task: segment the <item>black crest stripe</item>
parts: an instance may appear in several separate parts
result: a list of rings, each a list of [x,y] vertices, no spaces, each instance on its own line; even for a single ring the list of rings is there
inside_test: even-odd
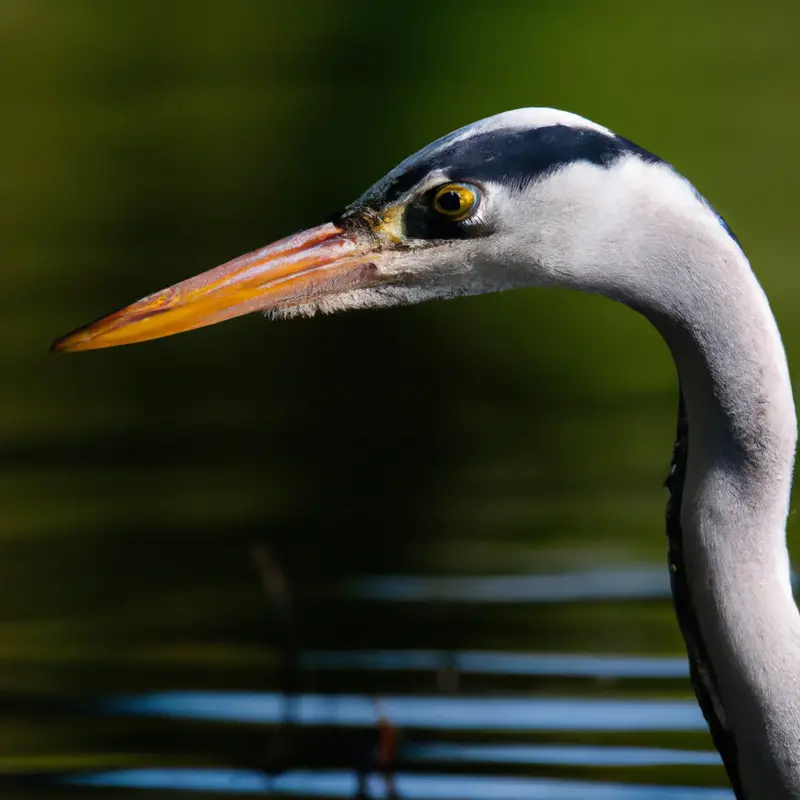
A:
[[[450,135],[429,146],[407,162],[406,169],[401,165],[399,172],[383,190],[382,203],[393,204],[432,172],[440,171],[445,181],[483,181],[499,183],[521,190],[537,180],[573,163],[584,162],[609,169],[623,157],[632,155],[648,163],[671,166],[661,158],[623,137],[590,128],[581,128],[560,124],[534,128],[501,128],[468,135]],[[726,231],[738,243],[735,235],[725,221],[696,189],[697,198],[715,214]]]

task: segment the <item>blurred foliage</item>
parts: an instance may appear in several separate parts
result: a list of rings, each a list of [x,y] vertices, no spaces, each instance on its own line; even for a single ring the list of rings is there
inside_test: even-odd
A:
[[[356,630],[361,641],[437,636],[444,619],[407,618],[387,632],[373,616],[362,629],[328,602],[340,579],[359,572],[533,571],[664,558],[662,484],[673,438],[676,380],[667,349],[643,319],[602,299],[563,292],[519,292],[395,310],[270,325],[255,316],[151,344],[68,357],[47,354],[51,339],[106,311],[309,224],[342,207],[406,155],[441,134],[486,115],[523,105],[553,105],[593,118],[662,156],[693,180],[737,232],[773,302],[795,372],[800,374],[800,273],[796,266],[800,66],[795,47],[800,11],[794,2],[706,2],[408,2],[392,7],[363,0],[279,2],[172,0],[0,0],[0,75],[5,120],[0,132],[0,202],[4,208],[0,409],[0,544],[0,648],[5,688],[70,691],[185,681],[252,682],[269,656],[247,671],[260,644],[263,601],[246,554],[251,541],[268,541],[297,589],[311,636]],[[506,626],[481,616],[458,627],[462,645],[682,652],[670,607],[665,603],[620,610],[526,611]],[[33,746],[19,726],[19,753]]]

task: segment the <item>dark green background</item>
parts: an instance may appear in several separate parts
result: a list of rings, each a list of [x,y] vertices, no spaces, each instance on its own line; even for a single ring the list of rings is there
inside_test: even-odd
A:
[[[663,488],[674,430],[676,379],[665,345],[641,317],[601,299],[563,292],[527,291],[403,309],[271,324],[256,315],[148,345],[58,357],[46,352],[54,337],[129,301],[327,217],[353,199],[407,154],[456,127],[515,106],[548,105],[582,113],[661,155],[689,177],[736,231],[771,299],[795,372],[800,372],[798,179],[800,6],[793,2],[435,2],[207,2],[0,0],[0,254],[2,258],[0,364],[0,689],[32,702],[161,686],[261,686],[273,655],[263,629],[264,601],[246,553],[252,542],[267,542],[290,578],[310,641],[327,645],[447,646],[679,654],[682,647],[668,603],[516,609],[503,619],[477,614],[455,626],[446,616],[385,618],[385,611],[355,612],[330,601],[340,578],[381,572],[508,573],[664,561]],[[0,731],[0,763],[10,769],[92,763],[136,761],[136,751],[161,751],[157,737],[134,747],[91,720],[45,720],[23,703]]]

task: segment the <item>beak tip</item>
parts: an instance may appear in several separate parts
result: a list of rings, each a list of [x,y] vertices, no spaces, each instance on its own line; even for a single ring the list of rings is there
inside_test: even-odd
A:
[[[76,335],[80,332],[72,332],[56,339],[50,346],[49,352],[54,353],[61,353],[78,351],[86,348],[81,346],[87,341],[85,336]]]
[[[63,337],[56,340],[50,345],[49,350],[50,353],[57,353],[66,351],[66,346]]]

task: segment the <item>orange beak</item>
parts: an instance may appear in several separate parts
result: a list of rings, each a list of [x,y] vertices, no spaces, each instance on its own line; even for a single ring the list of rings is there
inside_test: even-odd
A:
[[[50,350],[61,352],[88,350],[141,342],[209,325],[258,310],[293,307],[329,295],[373,285],[380,281],[373,261],[378,256],[376,244],[329,223],[288,237],[147,297],[72,332],[54,342]]]

